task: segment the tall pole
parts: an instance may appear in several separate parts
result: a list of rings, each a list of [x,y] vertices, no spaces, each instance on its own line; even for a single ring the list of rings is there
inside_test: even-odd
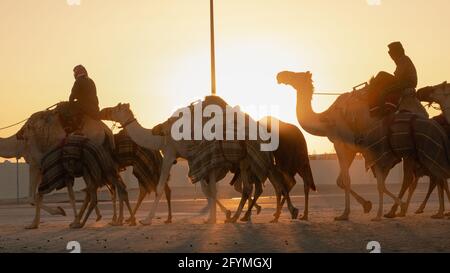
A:
[[[20,192],[19,185],[19,160],[20,159],[16,158],[16,200],[18,205],[19,203]]]
[[[214,0],[210,0],[210,24],[211,54],[211,93],[212,95],[216,95],[216,81],[215,60],[215,42],[214,21]]]

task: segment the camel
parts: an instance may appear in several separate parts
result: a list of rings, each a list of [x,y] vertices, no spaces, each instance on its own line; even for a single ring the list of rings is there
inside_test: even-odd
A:
[[[35,217],[31,224],[25,228],[32,229],[38,228],[40,221],[40,210],[42,206],[42,196],[37,193],[37,188],[40,182],[41,177],[40,168],[41,160],[46,153],[51,149],[62,142],[66,138],[67,134],[61,122],[58,112],[58,108],[44,111],[33,114],[22,128],[17,135],[18,139],[25,142],[24,154],[23,155],[26,161],[30,166],[30,193],[35,205]],[[76,133],[81,133],[97,145],[103,145],[105,141],[112,138],[112,133],[109,129],[103,122],[94,120],[85,116],[84,126]],[[120,193],[118,197],[126,203],[131,215],[131,208],[124,193]]]
[[[351,193],[362,206],[367,214],[371,208],[371,203],[366,201],[351,189],[350,183],[349,168],[355,157],[356,153],[361,152],[361,149],[355,145],[359,136],[363,134],[365,130],[372,127],[379,120],[370,116],[368,103],[366,98],[370,85],[356,92],[348,93],[341,95],[329,109],[322,113],[315,113],[312,108],[311,103],[314,90],[311,72],[299,73],[284,71],[277,75],[278,83],[292,86],[297,92],[297,117],[302,128],[313,135],[327,137],[333,142],[338,158],[340,166],[340,174],[337,180],[338,186],[345,189],[345,209],[342,215],[335,218],[335,220],[348,220],[350,212],[350,195]],[[381,220],[381,216],[383,209],[382,193],[386,193],[395,200],[396,205],[402,205],[402,213],[406,213],[406,205],[402,203],[400,199],[388,191],[384,185],[384,181],[386,174],[386,170],[375,170],[375,173],[379,187],[379,206],[377,215],[373,220],[377,221]],[[403,99],[400,105],[399,109],[408,111],[414,113],[423,117],[428,118],[428,114],[422,105],[412,96],[408,96]],[[414,172],[415,163],[404,164],[404,171],[406,175]],[[411,158],[404,158],[404,161],[411,161]]]
[[[174,140],[171,135],[171,127],[176,118],[172,118],[157,127],[165,134],[161,135],[153,134],[153,130],[143,128],[138,122],[130,108],[130,104],[120,104],[115,107],[103,109],[101,113],[102,119],[115,121],[120,123],[124,129],[126,129],[128,134],[139,146],[153,150],[160,150],[164,157],[161,173],[157,188],[155,201],[148,216],[140,223],[144,225],[151,225],[170,171],[173,162],[178,158],[183,158],[188,159],[190,149],[197,144],[193,141],[184,140],[178,141]],[[208,199],[208,205],[210,212],[206,223],[212,224],[216,223],[216,205],[217,201],[216,194],[216,182],[224,177],[228,170],[219,170],[210,172],[207,178],[201,182]],[[239,166],[244,187],[243,194],[239,207],[231,221],[236,221],[242,211],[242,209],[246,202],[252,189],[251,183],[248,180],[249,176],[248,171],[248,161],[244,159],[240,161]],[[276,181],[283,180],[279,173],[268,169],[268,175],[271,180]],[[296,218],[295,208],[288,202],[292,216]],[[258,188],[255,192],[255,198],[263,190]],[[258,199],[254,198],[254,202],[250,202],[249,211]]]
[[[430,107],[432,103],[436,103],[439,105],[439,109],[442,111],[441,115],[432,118],[441,125],[445,130],[450,138],[450,127],[449,123],[450,119],[450,85],[446,82],[442,83],[434,86],[430,86],[422,88],[417,91],[417,96],[420,101],[427,102]],[[419,214],[423,213],[424,209],[431,194],[434,190],[437,184],[430,182],[429,188],[425,199],[420,206],[416,213]],[[444,185],[448,200],[450,201],[450,192],[448,188],[448,184],[446,182]],[[447,216],[450,216],[450,213],[447,213]]]

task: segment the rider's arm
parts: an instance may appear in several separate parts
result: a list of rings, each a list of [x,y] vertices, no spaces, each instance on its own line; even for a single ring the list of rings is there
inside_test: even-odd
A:
[[[74,85],[73,85],[69,99],[70,102],[74,102],[77,98],[78,100],[79,95],[80,85],[79,81],[75,81]]]

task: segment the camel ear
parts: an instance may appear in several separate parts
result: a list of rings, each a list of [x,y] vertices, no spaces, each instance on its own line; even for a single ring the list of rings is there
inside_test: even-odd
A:
[[[130,105],[131,104],[128,103],[124,104],[127,110],[128,109],[129,110],[130,109]]]

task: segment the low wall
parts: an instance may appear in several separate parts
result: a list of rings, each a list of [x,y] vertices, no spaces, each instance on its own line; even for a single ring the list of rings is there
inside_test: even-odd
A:
[[[336,159],[312,159],[311,165],[316,184],[319,185],[326,185],[335,184],[339,171],[339,166]],[[6,161],[0,164],[0,200],[9,199],[16,199],[17,191],[16,163]],[[350,170],[350,174],[352,179],[352,184],[375,184],[376,182],[371,172],[366,172],[364,166],[364,160],[358,158],[353,164]],[[188,167],[186,161],[181,161],[176,165],[172,167],[170,183],[171,187],[191,187],[193,191],[195,187],[191,185],[187,177]],[[19,197],[24,197],[28,196],[29,186],[29,169],[27,164],[23,163],[19,163]],[[403,177],[402,166],[400,163],[390,173],[386,183],[399,183]],[[137,180],[133,175],[131,169],[127,169],[122,175],[129,188],[133,189],[138,187]],[[78,179],[75,186],[76,191],[84,188],[84,184],[82,180]],[[228,182],[232,177],[230,173],[227,178]]]

